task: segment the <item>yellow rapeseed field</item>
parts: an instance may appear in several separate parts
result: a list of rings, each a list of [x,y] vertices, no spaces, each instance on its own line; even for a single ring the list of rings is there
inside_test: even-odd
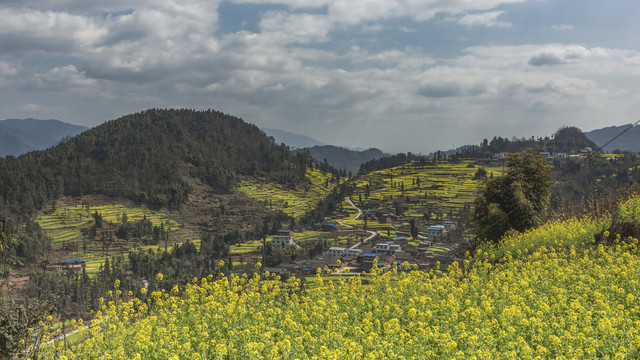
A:
[[[554,359],[640,359],[640,283],[638,239],[622,238],[611,245],[593,243],[593,235],[607,227],[608,219],[583,219],[556,222],[506,240],[503,248],[482,247],[445,271],[372,273],[362,277],[316,277],[312,287],[295,278],[283,283],[272,276],[251,275],[196,279],[182,290],[175,286],[172,291],[134,294],[123,294],[116,288],[89,327],[79,325],[81,341],[66,347],[61,340],[43,350],[45,358],[76,359]]]

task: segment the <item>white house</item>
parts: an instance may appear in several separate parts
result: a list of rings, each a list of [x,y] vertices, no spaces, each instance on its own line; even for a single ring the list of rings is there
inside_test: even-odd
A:
[[[290,246],[295,246],[295,244],[293,236],[293,232],[288,230],[279,230],[277,234],[273,236],[271,241],[271,245],[273,249],[283,249]]]
[[[356,257],[363,251],[360,249],[346,249],[344,252],[344,256],[347,257]]]
[[[346,248],[340,247],[330,247],[326,253],[327,256],[332,257],[340,257],[344,256]]]
[[[389,250],[390,246],[390,244],[388,243],[377,243],[375,249],[377,253],[386,252]]]
[[[446,227],[443,225],[436,225],[428,228],[427,229],[427,238],[428,240],[433,242],[438,241],[442,241],[446,235],[447,233]]]

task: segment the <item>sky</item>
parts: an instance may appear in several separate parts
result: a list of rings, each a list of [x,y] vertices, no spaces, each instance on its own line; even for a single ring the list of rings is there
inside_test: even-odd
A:
[[[91,127],[121,116],[151,108],[213,109],[237,116],[260,127],[280,129],[312,137],[324,143],[361,148],[376,147],[388,152],[424,153],[480,143],[483,138],[549,136],[562,126],[576,126],[586,131],[640,120],[640,42],[639,1],[626,0],[126,0],[1,0],[0,13],[0,118],[27,118],[54,119]]]

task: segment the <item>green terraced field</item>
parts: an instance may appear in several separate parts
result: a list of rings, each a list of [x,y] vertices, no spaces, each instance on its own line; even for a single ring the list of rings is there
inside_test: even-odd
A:
[[[106,246],[102,242],[89,239],[82,233],[82,229],[88,229],[93,225],[94,221],[93,215],[96,211],[102,215],[105,231],[115,232],[116,227],[122,222],[122,216],[126,213],[128,221],[137,221],[146,217],[155,227],[161,224],[172,233],[181,228],[179,223],[169,219],[166,214],[148,209],[135,207],[128,207],[122,204],[104,205],[97,206],[89,205],[58,204],[54,212],[50,214],[38,217],[36,221],[47,235],[52,238],[54,257],[78,257],[87,261],[87,273],[95,274],[104,262],[106,257],[111,257],[121,255],[128,261],[127,253],[132,248],[138,246],[144,249],[164,249],[164,244],[139,246],[141,244],[128,243],[118,240],[114,241]],[[195,240],[196,246],[200,246],[199,240]],[[171,244],[175,243],[172,239]]]
[[[332,175],[313,169],[309,169],[306,176],[308,181],[306,185],[299,189],[291,189],[277,183],[246,179],[241,182],[237,189],[249,197],[262,202],[272,210],[280,210],[289,215],[295,217],[303,216],[308,211],[312,209],[333,190],[337,183],[331,181]]]
[[[388,169],[377,171],[360,177],[356,182],[356,189],[351,199],[358,205],[361,201],[364,208],[373,202],[379,202],[382,207],[388,208],[392,211],[397,209],[396,203],[404,204],[401,219],[406,222],[412,218],[424,218],[425,214],[435,215],[440,214],[441,221],[455,216],[464,206],[473,204],[480,181],[472,179],[479,167],[468,160],[464,160],[457,163],[445,162],[434,164],[419,165],[415,163],[411,163]],[[497,176],[501,174],[502,167],[484,167],[489,175]],[[367,185],[369,189],[367,194]]]
[[[78,228],[90,224],[94,221],[93,214],[97,212],[101,214],[104,222],[112,224],[120,224],[123,214],[126,214],[128,221],[142,220],[145,216],[154,226],[158,226],[163,222],[165,227],[171,231],[176,230],[180,228],[180,224],[174,221],[168,219],[166,214],[143,208],[129,207],[121,204],[97,206],[85,205],[77,205],[59,204],[56,209],[52,214],[41,216],[36,220],[43,230],[53,230]]]

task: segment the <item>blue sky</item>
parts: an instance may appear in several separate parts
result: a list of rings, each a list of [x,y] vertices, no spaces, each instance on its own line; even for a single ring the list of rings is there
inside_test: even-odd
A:
[[[123,115],[153,107],[211,108],[229,113],[266,128],[277,128],[310,136],[326,143],[356,147],[377,147],[390,152],[427,152],[468,144],[478,144],[483,138],[547,136],[565,124],[586,130],[635,122],[640,115],[640,25],[637,21],[640,1],[561,0],[145,0],[135,1],[45,0],[4,0],[0,7],[0,118],[54,118],[91,127]]]

